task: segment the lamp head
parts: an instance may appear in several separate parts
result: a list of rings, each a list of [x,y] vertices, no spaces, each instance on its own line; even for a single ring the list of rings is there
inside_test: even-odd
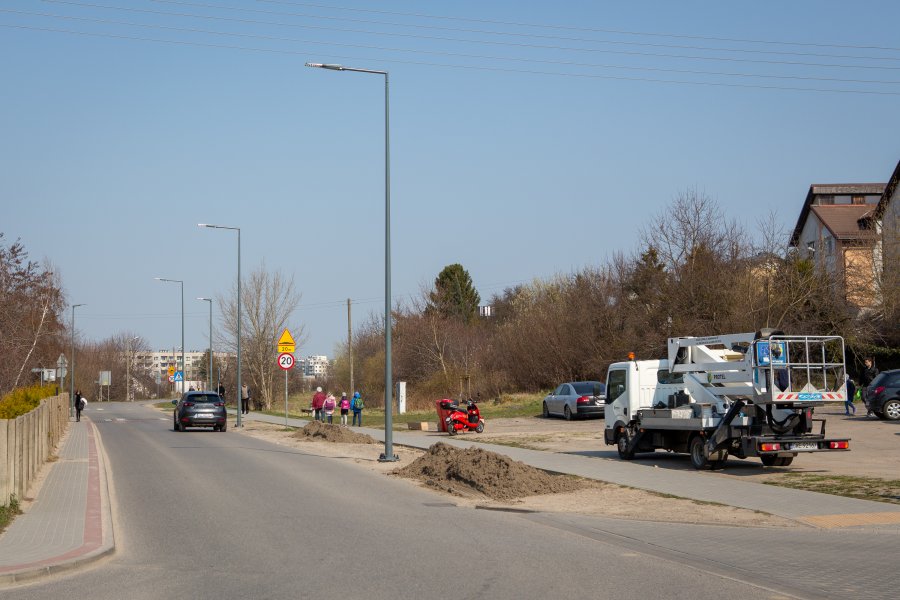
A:
[[[309,63],[306,63],[305,66],[315,68],[321,68],[331,70],[342,71],[346,69],[341,65],[337,64]]]

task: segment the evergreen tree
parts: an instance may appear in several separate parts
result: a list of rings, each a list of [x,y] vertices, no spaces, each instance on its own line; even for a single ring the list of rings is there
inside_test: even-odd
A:
[[[435,313],[446,318],[453,318],[468,322],[477,317],[480,296],[474,286],[470,275],[458,262],[445,267],[435,280],[435,288],[429,295],[428,305],[426,311]]]

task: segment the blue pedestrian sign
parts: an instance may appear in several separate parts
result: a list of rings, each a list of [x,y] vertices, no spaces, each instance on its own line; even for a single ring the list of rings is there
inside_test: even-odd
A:
[[[175,382],[180,382],[184,381],[184,375],[183,371],[177,371],[174,373],[173,380]]]

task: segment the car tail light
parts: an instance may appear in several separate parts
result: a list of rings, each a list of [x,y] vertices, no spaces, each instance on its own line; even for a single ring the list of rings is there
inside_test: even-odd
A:
[[[761,443],[759,449],[764,452],[777,451],[781,450],[781,443]]]
[[[833,441],[829,443],[830,449],[849,449],[849,441]]]
[[[225,406],[224,402],[218,401],[220,402],[216,402],[215,405],[217,407]]]
[[[576,403],[579,404],[586,404],[590,402],[591,402],[591,398],[588,396],[582,396],[577,399]]]
[[[195,405],[193,404],[195,403],[187,401],[189,402],[184,402],[184,404],[182,404],[186,407],[190,407]]]
[[[885,391],[885,386],[878,386],[874,391],[874,393],[876,396],[880,394]]]

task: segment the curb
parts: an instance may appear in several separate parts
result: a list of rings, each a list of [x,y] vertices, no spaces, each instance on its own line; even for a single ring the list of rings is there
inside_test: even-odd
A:
[[[58,574],[85,568],[113,554],[116,549],[109,490],[108,465],[104,448],[95,424],[89,419],[89,458],[92,447],[96,455],[99,499],[99,517],[101,525],[101,541],[98,547],[82,555],[52,563],[56,556],[40,562],[51,562],[40,566],[26,567],[17,571],[0,574],[0,586],[7,586],[20,583],[31,582]],[[79,551],[77,549],[66,554]]]

